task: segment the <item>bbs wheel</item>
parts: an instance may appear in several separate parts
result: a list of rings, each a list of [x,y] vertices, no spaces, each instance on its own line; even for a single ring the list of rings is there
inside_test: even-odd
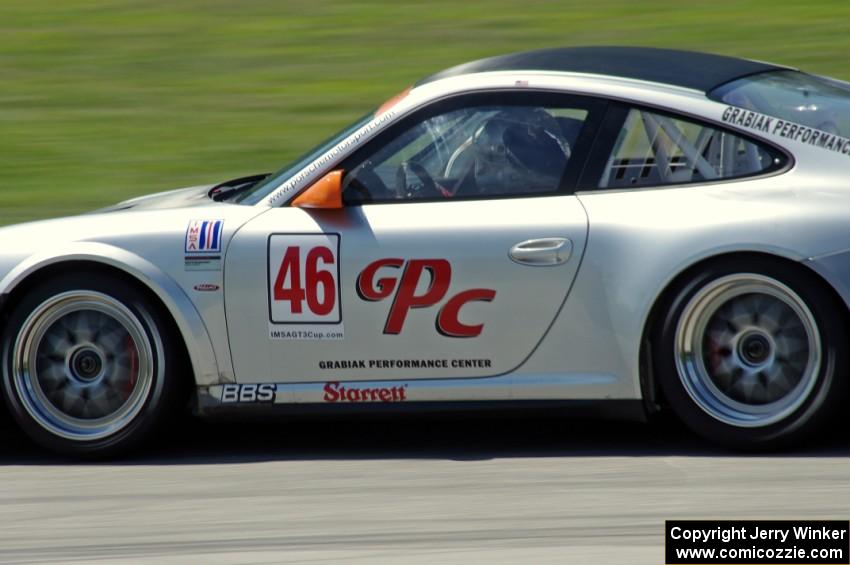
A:
[[[37,285],[13,308],[3,340],[4,369],[3,391],[15,419],[34,440],[54,451],[77,456],[108,456],[124,451],[142,440],[162,420],[175,404],[177,387],[174,370],[178,355],[170,324],[143,294],[120,279],[98,274],[86,275],[75,274],[58,277]]]
[[[816,430],[835,410],[845,396],[848,388],[844,347],[847,331],[842,308],[814,274],[799,265],[759,257],[748,259],[733,259],[706,269],[679,287],[670,301],[653,340],[656,371],[664,395],[680,418],[692,429],[711,440],[734,447],[773,448],[798,440]]]

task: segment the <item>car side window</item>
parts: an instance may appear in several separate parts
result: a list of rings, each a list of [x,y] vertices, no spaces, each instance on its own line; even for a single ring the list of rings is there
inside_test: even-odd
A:
[[[698,122],[639,109],[630,109],[605,167],[599,184],[599,188],[622,188],[693,183],[753,175],[766,171],[779,165],[779,156],[775,151],[732,133]]]
[[[344,198],[347,203],[401,201],[424,199],[463,198],[524,195],[554,193],[559,189],[577,139],[588,113],[586,109],[550,107],[530,105],[483,105],[450,110],[419,120],[349,168],[343,180]]]

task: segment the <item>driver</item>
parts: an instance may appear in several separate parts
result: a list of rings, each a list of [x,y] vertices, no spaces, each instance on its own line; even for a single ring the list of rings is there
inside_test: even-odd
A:
[[[516,107],[501,111],[479,127],[473,136],[474,162],[474,177],[479,193],[489,195],[543,192],[554,192],[558,188],[570,155],[570,147],[563,138],[557,119],[541,108]]]

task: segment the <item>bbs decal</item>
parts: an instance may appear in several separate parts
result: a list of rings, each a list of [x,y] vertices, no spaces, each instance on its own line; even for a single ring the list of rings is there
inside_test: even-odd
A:
[[[268,383],[259,384],[254,383],[250,384],[226,384],[222,386],[221,401],[223,404],[228,403],[273,403],[276,398],[276,384]]]

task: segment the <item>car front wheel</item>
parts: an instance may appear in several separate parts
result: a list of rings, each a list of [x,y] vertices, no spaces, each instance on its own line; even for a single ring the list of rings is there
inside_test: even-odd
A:
[[[62,276],[37,285],[13,308],[3,340],[4,369],[3,391],[15,419],[32,438],[49,449],[74,456],[107,456],[122,452],[145,438],[173,407],[177,389],[174,372],[178,354],[174,346],[175,340],[167,320],[143,293],[117,278],[98,274]]]

